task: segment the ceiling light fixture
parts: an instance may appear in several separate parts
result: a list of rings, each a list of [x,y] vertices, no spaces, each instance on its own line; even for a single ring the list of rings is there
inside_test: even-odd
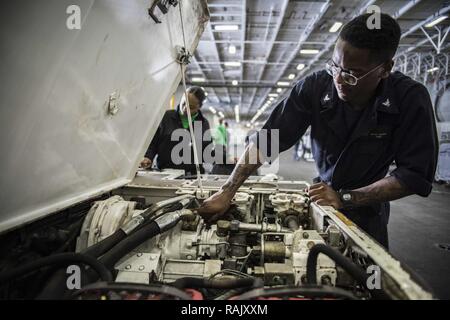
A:
[[[432,68],[426,71],[429,73],[432,73],[438,71],[439,69],[439,67],[435,67],[433,68]]]
[[[236,105],[234,111],[235,111],[235,115],[236,123],[239,123],[240,122],[239,113],[239,105]]]
[[[231,67],[239,67],[241,66],[241,62],[237,61],[230,61],[223,63],[226,65],[224,66]]]
[[[205,82],[205,78],[199,77],[193,77],[192,80],[192,82]]]
[[[239,26],[237,25],[215,25],[214,28],[215,31],[235,31],[239,30]]]
[[[300,49],[300,54],[311,55],[318,54],[319,52],[319,50],[315,49],[302,49],[301,51]]]
[[[341,22],[335,22],[331,28],[329,30],[330,33],[335,33],[342,27],[343,23]]]
[[[448,18],[448,16],[446,15],[442,16],[441,16],[432,21],[425,25],[426,28],[431,28],[438,24],[444,20]]]

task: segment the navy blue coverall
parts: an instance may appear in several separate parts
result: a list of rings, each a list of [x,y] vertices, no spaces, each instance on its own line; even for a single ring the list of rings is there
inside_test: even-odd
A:
[[[285,151],[294,145],[301,137],[309,126],[311,126],[312,151],[321,180],[337,191],[341,189],[351,190],[370,185],[388,175],[389,166],[395,161],[396,169],[389,173],[413,193],[426,197],[430,194],[435,173],[438,153],[438,142],[434,114],[429,94],[424,86],[399,72],[392,73],[387,79],[381,81],[372,104],[357,115],[349,114],[349,105],[338,97],[332,77],[324,71],[319,71],[298,82],[287,97],[275,109],[262,129],[275,129],[279,129],[279,152]],[[388,238],[387,227],[389,216],[389,203],[380,203],[370,206],[341,211],[381,244],[388,248]],[[270,151],[270,130],[267,145]],[[256,140],[261,134],[252,137]],[[351,126],[345,125],[353,120]]]

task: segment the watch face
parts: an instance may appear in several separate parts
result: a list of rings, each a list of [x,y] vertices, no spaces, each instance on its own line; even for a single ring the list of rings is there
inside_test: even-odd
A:
[[[343,193],[343,197],[342,195],[344,201],[350,201],[352,197],[351,198],[351,194],[347,193],[345,193],[344,195]]]

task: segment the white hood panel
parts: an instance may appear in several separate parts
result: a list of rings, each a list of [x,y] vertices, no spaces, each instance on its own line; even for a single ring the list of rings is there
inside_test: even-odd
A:
[[[0,29],[2,62],[0,66],[0,143],[1,147],[0,164],[1,169],[0,188],[0,232],[23,224],[125,184],[133,178],[140,161],[181,78],[180,66],[175,62],[176,54],[175,46],[183,46],[179,7],[170,7],[168,14],[161,16],[162,24],[157,24],[148,16],[149,0],[42,0],[38,1],[18,0],[5,2],[0,13],[2,24]],[[192,53],[195,49],[209,16],[205,0],[182,0],[182,7],[187,46]],[[71,15],[65,12],[73,3],[81,8],[81,30],[69,30],[66,24]],[[117,103],[116,115],[107,112],[110,98]]]

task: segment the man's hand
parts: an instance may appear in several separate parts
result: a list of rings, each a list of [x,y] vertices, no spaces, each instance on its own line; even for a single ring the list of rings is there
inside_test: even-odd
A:
[[[204,220],[210,223],[215,221],[219,219],[229,208],[231,204],[231,200],[233,199],[233,194],[224,190],[220,190],[204,201],[201,206],[198,210],[198,213],[202,216]]]
[[[152,160],[149,159],[149,158],[143,157],[145,158],[141,161],[140,166],[141,168],[146,169],[151,168],[152,164]]]
[[[261,166],[261,161],[262,157],[255,144],[250,143],[241,157],[230,176],[222,187],[221,190],[203,202],[202,206],[198,209],[198,213],[209,223],[213,222],[221,217],[230,207],[232,199],[239,188],[250,175]],[[253,159],[254,154],[257,162],[253,164]]]
[[[341,209],[343,206],[343,204],[338,193],[325,183],[321,182],[310,186],[308,191],[311,201],[319,205],[332,206],[336,209]]]

